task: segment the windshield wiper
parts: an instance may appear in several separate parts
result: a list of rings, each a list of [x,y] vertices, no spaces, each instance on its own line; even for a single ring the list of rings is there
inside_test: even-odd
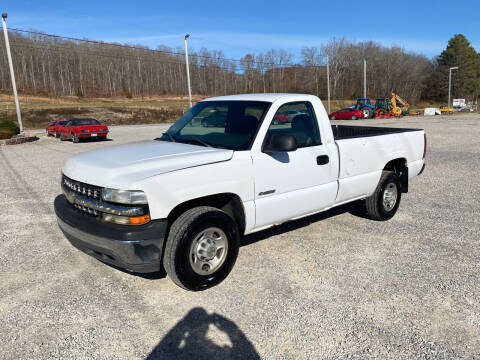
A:
[[[177,142],[177,141],[174,136],[168,133],[169,132],[165,132],[161,134],[168,136],[171,142]]]
[[[213,145],[207,142],[197,138],[194,138],[190,139],[182,139],[182,141],[189,142],[196,142],[206,147],[213,147]]]

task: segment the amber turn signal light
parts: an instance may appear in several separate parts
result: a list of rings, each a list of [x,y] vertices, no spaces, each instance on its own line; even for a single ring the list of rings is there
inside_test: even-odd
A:
[[[139,225],[143,224],[148,223],[151,219],[149,215],[142,215],[144,216],[132,217],[129,218],[130,224],[131,225]]]
[[[151,220],[150,216],[148,214],[146,215],[134,217],[128,217],[109,214],[104,213],[102,216],[103,221],[114,223],[121,225],[141,225],[147,223]]]

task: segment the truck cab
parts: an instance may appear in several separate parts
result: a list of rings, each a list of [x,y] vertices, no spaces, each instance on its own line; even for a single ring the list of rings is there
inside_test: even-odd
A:
[[[64,166],[62,176],[62,194],[55,199],[55,208],[60,228],[74,246],[102,261],[134,271],[149,272],[164,269],[176,284],[188,290],[199,291],[216,285],[224,280],[233,267],[238,254],[240,238],[244,235],[357,200],[364,200],[369,216],[375,220],[384,221],[393,217],[399,206],[402,193],[408,191],[408,181],[423,171],[426,143],[423,130],[373,127],[331,125],[321,100],[313,95],[289,94],[251,94],[210,98],[197,103],[163,134],[153,140],[106,147],[74,156]],[[275,121],[277,115],[289,111],[294,115],[289,123]],[[223,120],[202,125],[202,119],[221,116]]]

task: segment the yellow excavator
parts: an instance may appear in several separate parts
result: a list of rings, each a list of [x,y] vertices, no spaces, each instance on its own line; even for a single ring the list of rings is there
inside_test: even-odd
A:
[[[390,110],[395,116],[399,116],[403,114],[408,114],[410,105],[402,98],[397,94],[392,92],[390,101],[391,105],[391,110]],[[402,106],[398,106],[397,104],[398,103]]]

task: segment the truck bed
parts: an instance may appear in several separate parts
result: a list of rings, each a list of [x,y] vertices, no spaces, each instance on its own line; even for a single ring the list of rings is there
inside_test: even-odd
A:
[[[341,125],[332,125],[332,129],[335,140],[350,139],[354,138],[376,136],[394,134],[415,131],[421,131],[421,129],[398,128],[380,127],[363,126]]]
[[[424,131],[420,129],[377,127],[340,125],[333,125],[332,129],[339,153],[339,191],[337,197],[337,203],[348,201],[362,193],[366,197],[372,194],[380,178],[383,169],[388,162],[394,159],[404,159],[408,165],[410,178],[418,174],[423,164],[424,138]]]

